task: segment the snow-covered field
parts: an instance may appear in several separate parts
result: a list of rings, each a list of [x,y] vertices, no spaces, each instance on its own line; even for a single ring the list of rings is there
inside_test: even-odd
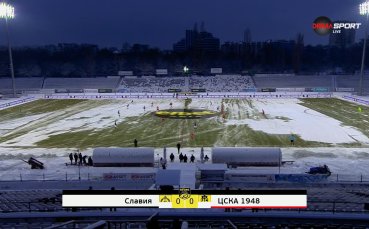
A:
[[[21,118],[0,122],[0,130],[4,137],[21,131],[25,129],[27,132],[18,137],[12,139],[6,142],[0,143],[0,146],[13,146],[17,147],[26,146],[34,146],[39,141],[46,139],[50,136],[60,134],[86,130],[93,131],[106,128],[114,128],[116,123],[117,125],[128,117],[140,116],[146,112],[155,111],[157,106],[162,109],[169,109],[170,107],[168,101],[155,100],[142,100],[131,103],[131,100],[127,100],[123,101],[119,100],[111,101],[106,101],[94,102],[93,106],[89,106],[85,107],[81,106],[76,106],[61,110],[44,114],[23,117]],[[173,108],[182,108],[184,104],[180,101],[173,101]],[[153,102],[155,106],[151,106]]]
[[[267,119],[258,120],[252,119],[227,120],[227,124],[238,125],[245,124],[251,127],[252,129],[262,131],[271,134],[297,134],[303,139],[309,141],[313,141],[329,143],[349,143],[358,141],[367,144],[369,143],[369,138],[358,130],[352,127],[342,125],[340,121],[298,104],[298,100],[288,99],[290,100],[260,100],[253,103],[255,109],[259,111],[263,110],[267,115]],[[280,119],[277,117],[284,117],[284,119]]]
[[[44,179],[65,179],[66,174],[73,180],[80,171],[84,178],[88,176],[98,176],[107,171],[103,168],[97,168],[66,166],[68,152],[73,152],[78,148],[82,149],[83,154],[91,155],[93,148],[102,143],[106,146],[131,146],[134,138],[130,133],[136,131],[138,135],[140,145],[156,147],[155,157],[157,161],[162,155],[162,146],[168,146],[168,155],[175,150],[174,145],[180,141],[185,148],[183,152],[189,156],[193,153],[198,160],[200,146],[206,146],[205,153],[211,158],[210,146],[281,146],[283,150],[283,160],[296,161],[291,165],[287,165],[281,168],[281,173],[303,173],[311,166],[325,164],[329,165],[334,173],[341,174],[369,174],[369,137],[357,128],[346,125],[338,120],[303,106],[300,100],[294,99],[256,100],[202,99],[193,99],[188,107],[220,111],[223,102],[226,115],[225,121],[220,117],[197,120],[199,128],[194,131],[193,120],[161,120],[157,117],[153,117],[151,113],[158,109],[171,109],[170,102],[174,104],[172,108],[179,109],[184,108],[184,100],[167,99],[157,100],[148,99],[146,100],[117,100],[85,101],[60,109],[39,113],[33,113],[21,116],[0,118],[0,180],[7,180],[19,179],[22,173],[22,179]],[[28,159],[31,155],[46,163],[46,171],[30,170],[28,165],[19,159]],[[296,141],[296,148],[289,147],[288,137],[291,133],[299,137],[300,141]],[[110,172],[131,170],[137,172],[146,170],[127,168],[113,168]],[[346,144],[359,144],[361,148],[346,148]],[[46,142],[49,147],[40,147],[40,141]],[[196,135],[195,140],[189,137],[193,131]],[[54,145],[58,140],[63,142],[56,147]],[[299,145],[304,140],[304,149]],[[276,172],[269,169],[263,171]]]
[[[185,103],[181,100],[136,100],[132,104],[130,100],[109,100],[105,101],[96,101],[92,104],[86,103],[47,113],[26,116],[14,119],[5,120],[0,122],[0,132],[7,140],[0,143],[0,147],[33,147],[37,146],[37,142],[47,139],[51,136],[60,134],[87,131],[93,132],[108,129],[114,129],[115,125],[126,122],[128,117],[141,117],[155,111],[158,107],[161,109],[170,109],[169,103],[173,102],[173,108],[183,108]],[[241,127],[246,125],[255,131],[261,131],[267,134],[278,135],[287,135],[294,134],[299,136],[302,140],[333,144],[352,143],[358,142],[362,144],[369,144],[369,138],[357,129],[353,127],[343,125],[340,121],[303,106],[299,104],[299,100],[295,99],[281,99],[279,100],[254,100],[251,102],[247,100],[231,101],[225,101],[224,106],[228,116],[224,122],[218,118],[212,118],[217,120],[217,127],[223,128],[230,125]],[[205,99],[199,100],[193,99],[189,108],[200,108],[219,111],[222,100],[218,99]],[[227,145],[227,142],[219,141],[215,145]],[[201,120],[199,124],[206,123],[207,121]],[[145,135],[139,137],[144,140]],[[260,113],[264,110],[265,116]],[[239,145],[243,145],[241,141]]]

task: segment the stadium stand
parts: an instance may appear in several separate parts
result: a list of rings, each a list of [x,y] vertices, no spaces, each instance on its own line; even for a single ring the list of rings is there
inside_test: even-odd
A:
[[[16,78],[15,81],[17,91],[32,90],[40,90],[42,87],[43,81],[44,79],[40,77],[36,77],[32,78]],[[0,92],[4,93],[5,94],[12,93],[12,79],[10,78],[0,78]]]
[[[242,91],[248,88],[252,88],[254,87],[252,79],[248,76],[234,75],[218,75],[216,76],[209,76],[201,77],[197,76],[185,77],[152,77],[130,78],[123,78],[119,89],[134,93],[143,92],[168,92],[168,89],[180,89],[184,92],[188,92],[192,89],[204,89],[210,92],[219,92]]]
[[[40,77],[18,78],[15,79],[17,93],[30,92],[36,92],[42,89],[49,90],[55,89],[66,90],[101,89],[111,89],[114,91],[133,93],[151,93],[160,92],[158,93],[168,92],[168,89],[179,89],[183,92],[188,92],[192,89],[204,89],[208,92],[242,92],[254,88],[316,88],[327,88],[328,90],[345,89],[354,89],[357,91],[359,87],[359,75],[266,75],[261,75],[250,76],[242,75],[226,75],[204,76],[174,77],[157,77],[153,76],[131,77],[122,78],[118,77],[71,78],[45,78]],[[5,94],[12,94],[12,82],[11,78],[0,78],[0,93]],[[364,76],[363,85],[364,92],[369,92],[369,78]]]
[[[190,80],[190,87],[193,88],[204,88],[208,90],[206,91],[213,92],[230,92],[234,91],[238,92],[243,91],[247,88],[252,88],[254,87],[252,79],[248,76],[236,75],[216,75],[218,76],[210,77],[191,77]]]
[[[265,75],[259,76],[257,75],[253,77],[256,87],[261,88],[306,88],[321,87],[328,88],[331,90],[335,90],[335,88],[353,88],[357,92],[359,87],[360,75],[300,75],[286,76],[280,75],[276,76],[270,75]],[[369,79],[366,75],[363,81],[363,92],[369,92]]]
[[[120,79],[117,77],[108,78],[104,77],[99,77],[97,78],[46,78],[44,84],[44,89],[114,89],[116,88],[118,84]]]
[[[0,215],[0,226],[5,229],[16,228],[46,228],[50,229],[63,228],[164,228],[241,228],[283,228],[287,229],[292,228],[349,228],[364,229],[368,228],[367,220],[365,215],[350,214],[322,214],[279,212],[278,213],[262,212],[211,212],[199,212],[189,210],[183,211],[140,211],[135,210],[127,212],[92,212],[86,213],[82,212],[52,213],[45,215],[45,213],[37,213],[32,215],[16,214]]]
[[[336,83],[336,87],[345,88],[354,88],[357,90],[358,90],[360,79],[359,75],[343,75],[341,76],[336,76],[335,79]],[[365,75],[363,82],[363,90],[367,92],[369,91],[369,78],[366,76]]]
[[[185,85],[185,78],[181,77],[171,78],[163,78],[147,77],[144,77],[140,78],[123,78],[121,84],[120,89],[124,89],[128,92],[134,93],[141,92],[168,92],[168,89],[176,89],[183,88]]]
[[[255,76],[237,75],[194,76],[184,77],[157,77],[153,76],[131,77],[122,78],[118,77],[68,78],[45,78],[40,77],[18,78],[15,81],[17,93],[30,92],[36,92],[42,89],[49,90],[57,89],[64,90],[103,89],[110,89],[114,92],[143,93],[168,92],[168,89],[179,89],[183,92],[188,92],[192,89],[204,89],[208,92],[242,92],[254,88],[260,89],[265,88],[327,88],[328,90],[353,89],[358,90],[360,80],[359,75],[271,75],[264,74]],[[0,93],[5,94],[12,94],[12,82],[11,78],[0,78]],[[363,85],[364,92],[369,92],[369,78],[364,76]]]
[[[254,76],[256,87],[261,88],[269,88],[267,87],[276,88],[290,88],[299,87],[303,88],[310,87],[324,87],[331,88],[332,86],[332,76],[328,75],[312,75],[306,76],[302,75],[284,76],[279,75],[277,76],[270,75],[264,76],[265,75],[260,76],[256,75],[257,76]]]

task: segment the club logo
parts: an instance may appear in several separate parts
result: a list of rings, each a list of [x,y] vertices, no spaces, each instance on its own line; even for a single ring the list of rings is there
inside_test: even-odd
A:
[[[191,193],[190,188],[180,188],[179,191],[179,198],[183,199],[184,200],[188,199],[189,197],[190,199]]]
[[[154,115],[158,117],[164,118],[179,119],[193,119],[208,118],[213,117],[219,115],[219,113],[214,111],[209,110],[195,109],[171,109],[169,110],[163,110],[154,112]]]

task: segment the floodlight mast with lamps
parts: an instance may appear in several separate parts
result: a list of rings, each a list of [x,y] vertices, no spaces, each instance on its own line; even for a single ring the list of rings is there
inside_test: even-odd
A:
[[[0,4],[0,18],[4,18],[5,19],[6,27],[6,34],[7,38],[8,48],[10,63],[10,68],[12,80],[13,96],[16,97],[15,82],[14,70],[12,52],[10,40],[9,29],[8,21],[9,19],[13,19],[15,15],[14,11],[14,7],[4,2],[3,2],[1,3]]]
[[[360,75],[359,94],[361,96],[363,92],[363,86],[364,68],[365,63],[366,45],[368,35],[367,31],[369,12],[369,1],[367,1],[359,5],[359,9],[360,15],[365,15],[366,17],[365,33],[364,40],[362,56],[361,68]]]

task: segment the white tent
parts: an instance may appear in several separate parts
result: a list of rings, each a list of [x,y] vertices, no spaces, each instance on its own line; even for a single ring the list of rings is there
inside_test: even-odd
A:
[[[231,166],[280,166],[282,158],[282,154],[280,148],[264,147],[216,147],[212,149],[212,163],[225,163]]]
[[[138,147],[131,148],[95,148],[92,155],[93,163],[94,167],[125,167],[123,166],[130,167],[154,167],[154,148],[147,148],[143,147],[137,148]]]

